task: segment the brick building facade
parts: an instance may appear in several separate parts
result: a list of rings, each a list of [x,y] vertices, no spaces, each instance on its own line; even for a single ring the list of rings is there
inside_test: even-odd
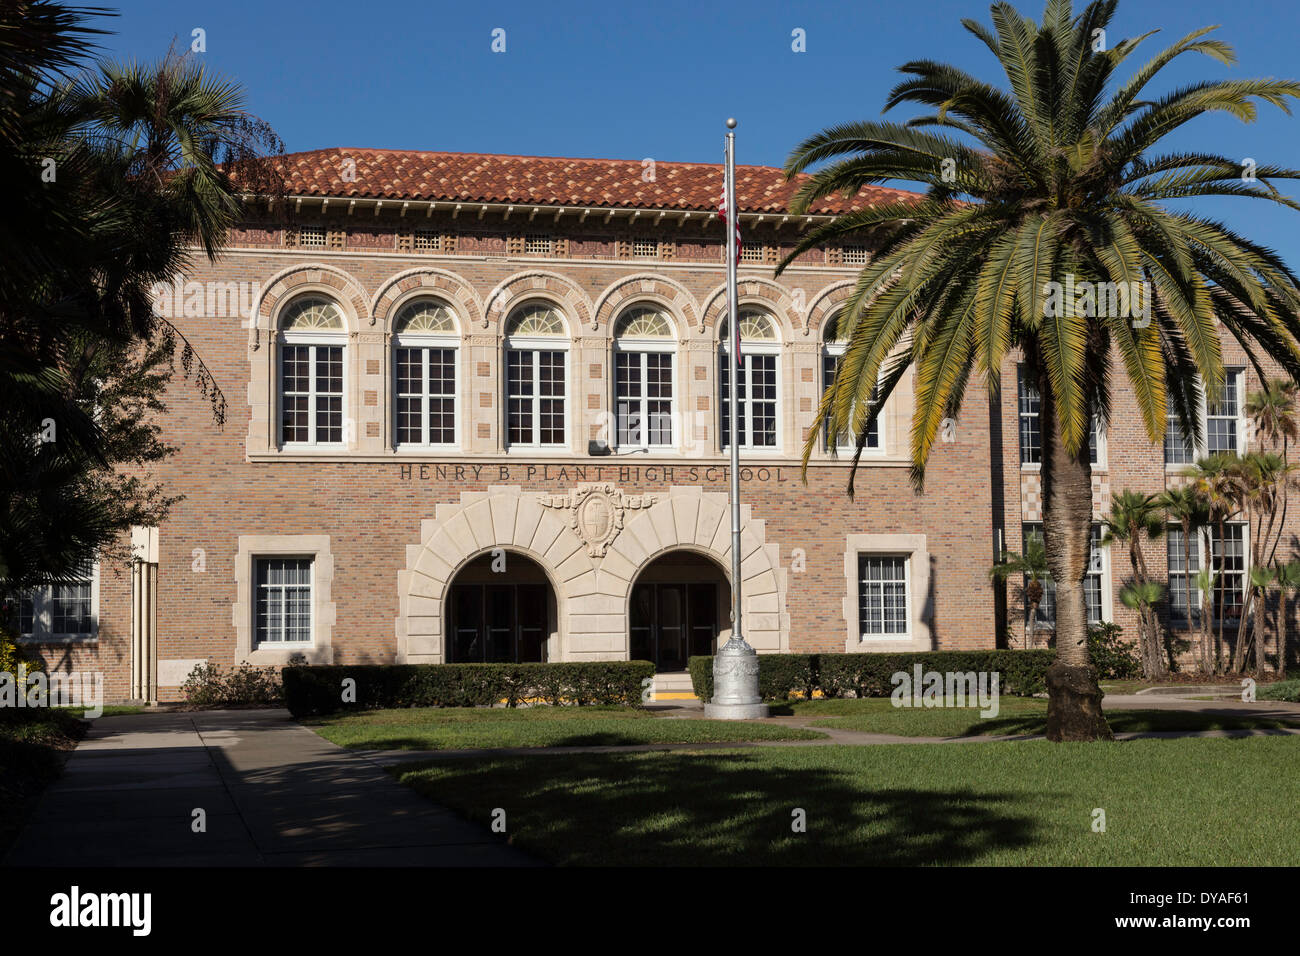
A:
[[[204,398],[178,376],[169,394],[164,436],[180,450],[156,472],[183,499],[160,529],[137,529],[132,567],[96,566],[79,597],[94,621],[90,632],[59,634],[56,593],[39,599],[30,635],[51,665],[105,673],[108,698],[173,697],[195,662],[280,664],[296,653],[318,662],[651,659],[669,671],[726,638],[730,596],[726,389],[724,236],[715,211],[722,175],[718,166],[330,149],[291,157],[291,209],[240,229],[217,264],[200,258],[159,304],[202,356],[230,405],[222,428]],[[903,380],[864,453],[854,500],[845,496],[849,467],[824,436],[802,481],[799,454],[836,355],[834,320],[869,250],[850,245],[808,252],[776,280],[772,268],[810,224],[855,206],[901,195],[881,188],[796,218],[787,211],[793,189],[774,168],[740,167],[737,188],[745,253],[740,265],[743,537],[742,587],[746,637],[760,652],[983,648],[1024,639],[1017,586],[1002,597],[987,574],[1000,547],[1021,548],[1023,531],[1041,518],[1032,452],[1032,396],[1017,395],[1014,363],[998,404],[971,388],[960,416],[936,445],[922,495],[909,484],[910,385]],[[1143,435],[1126,392],[1118,388],[1093,477],[1098,521],[1115,489],[1159,490],[1177,477]],[[1135,622],[1117,598],[1127,563],[1117,548],[1100,562],[1096,587],[1101,615],[1132,628]],[[1163,543],[1150,550],[1152,568],[1166,567]]]

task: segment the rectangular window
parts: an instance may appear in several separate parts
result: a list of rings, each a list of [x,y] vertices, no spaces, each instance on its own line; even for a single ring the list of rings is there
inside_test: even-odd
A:
[[[1108,550],[1100,544],[1105,530],[1101,524],[1093,523],[1090,530],[1090,554],[1088,570],[1083,581],[1088,625],[1100,624],[1105,618],[1105,596],[1108,585]],[[1034,629],[1054,630],[1056,611],[1056,583],[1050,580],[1044,583],[1043,596],[1038,608]],[[1022,525],[1023,540],[1027,540],[1032,535],[1042,538],[1042,523],[1035,522]],[[1022,587],[1028,584],[1028,576],[1022,582]],[[1025,614],[1029,613],[1026,605]]]
[[[765,247],[760,243],[748,243],[742,244],[741,251],[741,262],[763,262],[765,259]]]
[[[97,636],[97,585],[94,561],[83,564],[69,581],[35,588],[20,595],[18,621],[20,637],[30,640],[51,640],[90,639]]]
[[[1243,400],[1245,385],[1245,368],[1226,368],[1225,384],[1218,403],[1204,403],[1198,412],[1204,438],[1204,447],[1197,447],[1189,436],[1184,435],[1172,406],[1169,411],[1164,449],[1166,465],[1180,465],[1194,463],[1198,457],[1219,452],[1237,453],[1245,427]]]
[[[415,229],[413,235],[413,248],[422,251],[441,251],[441,232],[431,229]]]
[[[849,245],[841,247],[841,260],[844,265],[865,265],[868,260],[868,250],[866,246],[858,245]]]
[[[1171,621],[1177,626],[1194,626],[1199,625],[1204,596],[1196,583],[1197,575],[1206,562],[1207,539],[1211,555],[1209,566],[1214,577],[1214,584],[1210,596],[1215,619],[1236,620],[1240,617],[1246,591],[1248,564],[1246,525],[1238,521],[1225,524],[1222,538],[1214,527],[1197,534],[1191,544],[1189,565],[1181,526],[1171,526],[1167,538],[1167,559]]]
[[[859,608],[859,628],[862,639],[886,636],[906,635],[909,631],[907,557],[869,554],[860,554],[858,560]]]
[[[843,451],[856,451],[856,440],[848,434],[838,436],[838,441],[833,441],[829,429],[829,418],[823,421],[823,437],[824,447],[828,452],[833,448]],[[842,354],[827,351],[823,353],[823,390],[829,389],[833,383]],[[868,427],[864,450],[877,450],[881,448],[879,425],[879,417]],[[872,393],[873,402],[878,396],[878,386]]]
[[[1199,623],[1201,604],[1200,590],[1196,586],[1196,577],[1201,568],[1201,535],[1195,534],[1188,549],[1182,526],[1170,526],[1167,536],[1167,559],[1170,615],[1173,622],[1192,627]]]
[[[310,444],[341,443],[343,439],[343,347],[318,345],[283,345],[281,364],[282,406],[281,443]]]
[[[395,350],[395,374],[396,402],[395,413],[396,441],[398,445],[454,445],[456,438],[455,420],[456,386],[456,350],[451,348],[402,348]]]
[[[665,352],[620,352],[615,355],[617,439],[619,447],[671,446],[673,442],[673,354]]]
[[[1018,373],[1018,400],[1020,455],[1021,465],[1041,464],[1042,448],[1041,417],[1041,401],[1039,393],[1027,380],[1024,370],[1022,365]],[[1095,414],[1091,420],[1092,426],[1089,436],[1089,459],[1091,465],[1096,466],[1100,463],[1099,451],[1103,429],[1100,419]]]
[[[658,257],[658,241],[654,239],[634,239],[632,245],[632,253],[634,257],[653,258]]]
[[[255,568],[256,598],[255,640],[257,645],[272,644],[310,644],[312,639],[312,562],[310,558],[277,557],[257,559]]]
[[[777,356],[770,354],[750,354],[744,356],[744,365],[738,376],[740,385],[738,394],[739,440],[741,448],[771,448],[777,445]],[[733,361],[729,353],[724,350],[720,360],[721,431],[723,448],[730,447],[731,436],[729,392]]]
[[[507,350],[507,431],[510,445],[562,446],[566,443],[565,417],[566,353],[562,351]]]

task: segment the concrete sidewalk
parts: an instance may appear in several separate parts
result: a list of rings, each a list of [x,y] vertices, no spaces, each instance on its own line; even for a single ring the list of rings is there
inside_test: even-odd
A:
[[[396,782],[378,766],[335,745],[293,722],[284,710],[239,710],[101,717],[69,758],[62,775],[43,796],[34,814],[2,863],[7,866],[465,866],[538,865],[536,861],[486,830],[436,806]],[[195,809],[206,813],[206,832],[194,832]]]

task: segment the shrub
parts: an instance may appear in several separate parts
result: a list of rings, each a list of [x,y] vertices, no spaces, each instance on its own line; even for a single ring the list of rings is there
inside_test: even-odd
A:
[[[503,702],[512,708],[528,700],[550,704],[603,705],[640,705],[644,680],[654,678],[654,664],[642,661],[598,662],[430,664],[412,665],[370,665],[290,666],[282,671],[285,702],[293,716],[323,715],[339,711],[382,708],[491,706]],[[344,680],[355,682],[347,687],[346,701]]]
[[[29,654],[26,648],[19,643],[16,634],[6,627],[0,627],[0,673],[8,673],[17,676],[20,665],[25,665],[28,674],[44,670],[44,666],[40,659]]]
[[[1090,660],[1097,674],[1098,679],[1127,679],[1141,676],[1141,665],[1136,648],[1129,642],[1122,640],[1122,627],[1116,624],[1104,622],[1089,628],[1088,639]]]
[[[1257,693],[1257,699],[1300,703],[1300,679],[1292,679],[1286,681],[1278,682],[1261,688]]]
[[[924,672],[998,672],[1000,693],[1028,696],[1045,691],[1045,672],[1055,658],[1054,650],[989,650],[985,651],[953,651],[843,654],[759,654],[759,693],[765,700],[786,700],[795,690],[807,698],[819,689],[825,697],[888,697],[893,689],[892,675],[901,671],[910,674],[919,663]],[[713,692],[712,657],[698,656],[690,658],[688,666],[695,694],[702,700],[711,700]]]
[[[199,706],[220,706],[243,705],[277,706],[282,702],[284,693],[275,667],[255,667],[245,664],[226,670],[211,662],[202,662],[191,671],[182,687],[188,703]]]

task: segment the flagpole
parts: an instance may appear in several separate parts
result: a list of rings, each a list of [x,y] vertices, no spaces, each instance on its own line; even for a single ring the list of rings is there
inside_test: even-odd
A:
[[[734,226],[724,220],[726,234],[727,315],[730,345],[725,356],[729,379],[731,558],[732,629],[730,638],[718,651],[714,659],[714,691],[712,699],[705,704],[706,716],[722,719],[749,719],[768,716],[768,708],[762,702],[758,689],[758,662],[755,650],[745,641],[742,628],[741,535],[738,398],[741,364],[737,282],[739,211],[735,194],[735,118],[726,121],[728,131],[725,135],[724,204],[726,215],[733,218]]]

